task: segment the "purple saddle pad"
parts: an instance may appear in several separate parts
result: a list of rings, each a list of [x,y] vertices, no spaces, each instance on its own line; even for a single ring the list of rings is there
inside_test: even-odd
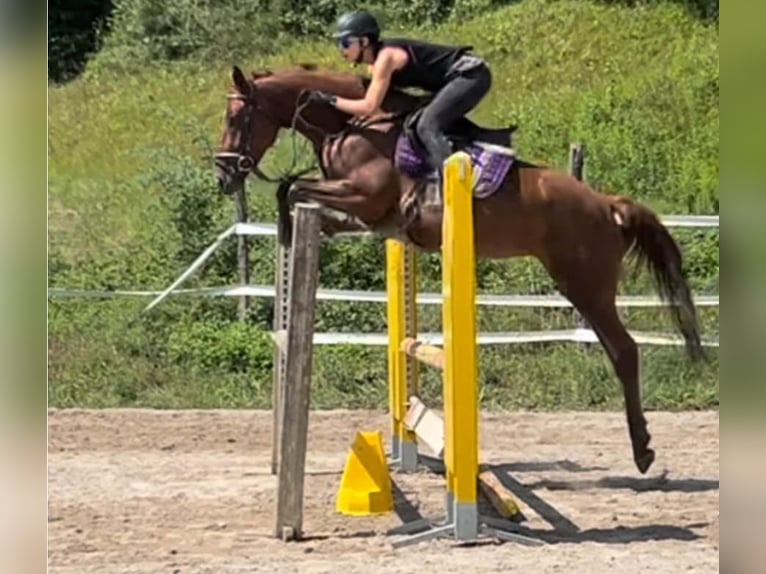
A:
[[[474,176],[474,195],[479,198],[488,196],[496,192],[502,185],[514,161],[514,157],[511,151],[501,148],[486,147],[476,144],[470,144],[463,150],[470,155],[474,170],[478,173],[478,177]],[[400,171],[415,179],[421,179],[430,175],[432,171],[424,155],[415,147],[407,136],[402,133],[397,142],[395,156],[395,164]]]

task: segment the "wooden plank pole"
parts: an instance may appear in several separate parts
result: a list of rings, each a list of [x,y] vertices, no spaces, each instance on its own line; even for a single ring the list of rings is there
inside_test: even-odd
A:
[[[439,458],[443,458],[444,443],[444,424],[442,419],[435,413],[428,408],[416,395],[409,399],[410,406],[404,421],[408,429],[416,434],[419,439],[431,449],[435,457]]]
[[[479,465],[479,471],[478,482],[484,494],[501,517],[510,520],[518,520],[523,516],[519,507],[511,492],[505,486],[500,480],[491,466],[485,463]]]
[[[409,356],[414,358],[435,368],[440,369],[444,369],[444,351],[442,348],[420,342],[413,338],[408,337],[403,340],[401,346],[401,350]]]
[[[303,498],[311,383],[316,294],[318,282],[320,231],[320,213],[318,205],[299,205],[296,209],[294,230],[289,269],[288,308],[285,362],[281,394],[281,427],[275,535],[283,540],[298,539],[302,538]]]

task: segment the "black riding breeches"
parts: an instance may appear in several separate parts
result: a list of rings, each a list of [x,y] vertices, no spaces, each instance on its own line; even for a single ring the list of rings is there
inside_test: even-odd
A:
[[[441,170],[443,164],[453,151],[445,134],[454,122],[461,119],[477,105],[490,89],[492,81],[491,72],[483,62],[469,70],[458,71],[453,79],[439,91],[423,111],[417,123],[417,134],[429,154],[429,162],[434,169]]]

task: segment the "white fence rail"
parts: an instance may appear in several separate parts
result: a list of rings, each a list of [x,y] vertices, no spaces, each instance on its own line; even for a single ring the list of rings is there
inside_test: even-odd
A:
[[[661,217],[663,224],[669,227],[678,227],[719,228],[719,215],[669,215]],[[239,223],[234,225],[227,231],[231,234],[257,236],[276,236],[277,228],[275,224],[259,223]],[[345,235],[373,235],[369,232],[360,232],[358,233],[349,233]]]
[[[478,294],[476,303],[481,306],[504,307],[568,308],[573,306],[567,299],[558,295],[522,295]],[[275,297],[275,289],[274,285],[242,285],[236,286],[205,287],[188,289],[175,289],[173,295],[231,296]],[[75,290],[52,288],[48,290],[49,296],[61,298],[110,298],[127,296],[132,297],[148,297],[161,295],[167,291],[138,290],[134,291],[126,290],[107,291],[91,290]],[[318,289],[317,300],[334,301],[382,303],[387,302],[387,294],[382,291],[370,291],[331,289]],[[658,297],[638,296],[619,296],[616,301],[617,307],[657,307],[665,305]],[[442,305],[442,293],[417,293],[417,304],[430,305]],[[698,307],[719,306],[719,295],[700,295],[695,297],[695,302]]]
[[[179,289],[180,285],[190,277],[215,251],[222,242],[232,235],[267,236],[276,236],[277,230],[276,225],[261,223],[237,223],[221,233],[216,239],[169,287],[162,291],[142,290],[120,290],[108,291],[49,288],[48,297],[68,298],[155,297],[145,309],[150,310],[170,295],[275,297],[274,285],[246,285]],[[594,332],[588,329],[577,329],[526,332],[480,333],[478,339],[480,345],[543,342],[564,342],[593,343],[598,341]],[[561,308],[573,307],[569,301],[559,295],[525,295],[479,294],[476,303],[483,306],[512,307]],[[387,335],[372,333],[315,333],[314,343],[321,345],[349,344],[382,346],[387,345]],[[318,300],[384,303],[388,300],[385,292],[329,289],[320,289],[317,294]],[[663,223],[669,227],[719,228],[719,216],[687,215],[672,215],[662,217]],[[631,332],[637,343],[657,345],[681,345],[684,341],[679,337],[658,333]],[[623,296],[617,298],[617,307],[658,307],[664,304],[659,298],[646,296]],[[700,295],[695,297],[695,304],[700,307],[719,307],[719,295]],[[442,296],[438,293],[419,293],[416,300],[421,304],[441,304]],[[442,335],[438,333],[421,333],[419,339],[437,345],[442,343]],[[704,341],[704,345],[718,347],[718,338]],[[367,232],[347,235],[372,235]]]

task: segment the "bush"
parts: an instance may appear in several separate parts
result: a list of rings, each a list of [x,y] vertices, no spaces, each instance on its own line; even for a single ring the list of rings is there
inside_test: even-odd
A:
[[[281,38],[275,31],[279,16],[268,9],[269,0],[179,0],[170,3],[159,0],[119,0],[114,10],[111,33],[104,43],[104,55],[100,63],[104,65],[128,67],[160,61],[170,61],[194,58],[198,61],[233,60],[252,57],[254,53],[271,54],[279,49]]]
[[[245,323],[219,322],[195,322],[191,324],[180,326],[171,333],[167,345],[169,359],[190,369],[200,369],[207,372],[238,373],[246,373],[255,379],[268,378],[271,373],[272,353],[270,336],[258,326]]]
[[[121,69],[154,62],[194,58],[201,61],[241,59],[278,53],[296,38],[304,40],[323,37],[340,12],[359,8],[359,4],[348,0],[181,0],[171,3],[154,0],[58,0],[51,4],[49,14],[49,78],[55,82],[68,81],[80,73],[88,59],[105,45],[105,56],[98,60],[98,64],[115,66]],[[520,0],[393,0],[386,2],[377,0],[364,6],[379,15],[387,33],[395,33],[403,27],[411,31],[427,29],[446,20],[463,21],[504,5],[515,4]],[[599,0],[604,4],[635,7],[669,3],[680,4],[701,20],[718,22],[718,0]]]

